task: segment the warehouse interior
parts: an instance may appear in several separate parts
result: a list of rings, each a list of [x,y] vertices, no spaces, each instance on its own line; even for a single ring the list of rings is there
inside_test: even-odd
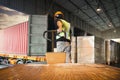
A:
[[[120,15],[120,0],[0,0],[0,57],[0,80],[27,80],[25,79],[34,80],[119,80],[120,72]],[[62,58],[63,60],[64,55],[53,55],[56,48],[55,39],[55,33],[50,31],[57,29],[54,24],[54,18],[53,16],[56,11],[62,11],[66,20],[71,24],[72,35],[71,48],[71,63],[57,63],[57,60]],[[42,34],[46,31],[49,31],[45,37],[52,40],[52,42],[44,38]],[[50,59],[53,63],[47,61]],[[47,54],[53,54],[52,55]]]

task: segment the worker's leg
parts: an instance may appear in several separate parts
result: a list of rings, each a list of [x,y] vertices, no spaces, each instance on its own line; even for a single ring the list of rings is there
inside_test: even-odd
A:
[[[64,53],[65,51],[66,53],[66,63],[71,63],[71,47],[69,42],[65,42],[66,45]]]
[[[72,62],[71,61],[71,57],[70,59],[71,51],[71,47],[69,42],[59,41],[57,43],[57,52],[66,52],[66,63]]]

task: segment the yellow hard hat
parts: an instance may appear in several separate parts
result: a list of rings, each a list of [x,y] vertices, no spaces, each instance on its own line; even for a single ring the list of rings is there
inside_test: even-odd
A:
[[[62,15],[64,14],[60,11],[56,11],[58,12],[55,12],[54,16],[61,15]]]

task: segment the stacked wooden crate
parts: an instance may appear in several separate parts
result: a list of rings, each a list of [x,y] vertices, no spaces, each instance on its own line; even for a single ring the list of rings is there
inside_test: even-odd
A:
[[[95,59],[94,61],[94,55],[95,57],[94,52],[94,36],[84,36],[80,37],[77,37],[77,62],[80,63],[85,63],[83,64],[90,63],[94,63]]]

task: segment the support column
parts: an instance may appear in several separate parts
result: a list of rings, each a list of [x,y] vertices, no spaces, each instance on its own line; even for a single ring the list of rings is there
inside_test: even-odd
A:
[[[109,66],[110,64],[110,40],[106,40],[106,62]]]

